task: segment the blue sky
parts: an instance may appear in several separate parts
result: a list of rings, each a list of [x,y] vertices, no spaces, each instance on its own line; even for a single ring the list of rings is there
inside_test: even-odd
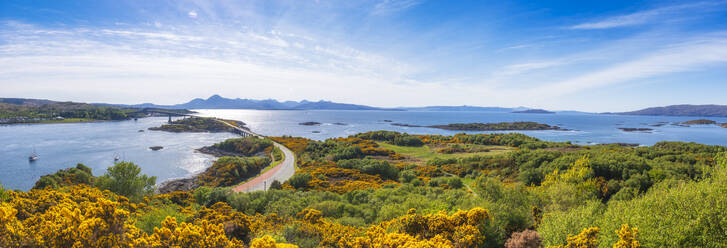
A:
[[[0,96],[38,98],[92,102],[172,104],[216,94],[228,97],[289,100],[320,99],[385,107],[439,105],[516,106],[589,111],[618,111],[673,104],[727,104],[727,1],[507,1],[449,1],[393,0],[341,1],[314,0],[222,1],[202,0],[180,1],[56,1],[2,0],[0,9]]]

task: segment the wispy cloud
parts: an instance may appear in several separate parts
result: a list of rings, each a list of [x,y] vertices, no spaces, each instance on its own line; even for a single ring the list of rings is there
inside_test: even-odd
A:
[[[570,29],[580,30],[597,29],[605,29],[640,25],[660,21],[664,19],[678,14],[682,14],[688,11],[696,10],[700,10],[710,11],[711,8],[725,4],[724,0],[719,2],[701,2],[663,7],[637,12],[629,14],[609,17],[599,21],[587,22],[571,26]]]
[[[551,61],[547,61],[531,62],[516,64],[508,65],[503,68],[503,71],[499,72],[503,75],[515,75],[525,73],[534,70],[544,69],[561,65],[565,64],[565,62],[560,60],[553,60]]]
[[[146,29],[99,29],[89,28],[49,29],[21,23],[5,24],[0,32],[0,63],[4,65],[0,70],[0,85],[9,92],[25,92],[32,96],[32,91],[41,92],[51,90],[69,96],[79,94],[84,91],[74,92],[70,89],[98,89],[97,84],[103,82],[112,85],[127,85],[131,88],[142,88],[149,89],[150,94],[160,94],[160,85],[172,86],[177,91],[190,98],[199,96],[200,92],[211,94],[220,89],[233,92],[238,91],[240,97],[295,99],[319,99],[323,96],[344,96],[350,99],[363,92],[385,88],[398,81],[413,82],[407,76],[414,68],[404,63],[376,54],[329,42],[321,42],[316,39],[291,33],[239,31],[214,27],[184,28],[178,27],[172,30]],[[118,95],[131,99],[140,97],[116,88]],[[316,94],[316,91],[326,91],[326,94]],[[165,102],[164,97],[159,96],[160,102]],[[158,85],[147,86],[151,81]]]
[[[422,0],[383,0],[376,4],[373,9],[371,13],[374,15],[379,15],[388,14],[404,10],[420,4],[424,1]]]
[[[550,83],[529,90],[528,94],[537,99],[560,96],[604,86],[626,83],[641,79],[706,69],[710,67],[724,65],[727,61],[727,33],[716,33],[693,38],[683,42],[652,51],[647,54],[628,60],[608,65],[594,71],[585,73],[567,80]]]

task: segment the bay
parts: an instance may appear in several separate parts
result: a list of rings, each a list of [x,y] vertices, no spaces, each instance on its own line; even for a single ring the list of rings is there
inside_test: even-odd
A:
[[[147,128],[158,126],[167,122],[167,118],[153,117],[138,120],[85,123],[0,125],[0,182],[5,188],[27,190],[43,175],[54,173],[60,169],[73,167],[79,162],[91,168],[94,175],[102,175],[108,167],[113,165],[115,156],[119,156],[121,161],[129,161],[139,165],[143,173],[152,176],[157,176],[158,183],[171,178],[184,177],[201,171],[214,161],[214,157],[195,152],[197,148],[213,144],[236,135],[225,133],[173,133],[147,130]],[[34,149],[40,158],[33,162],[28,162],[28,156]],[[160,151],[152,151],[149,146],[164,146]]]

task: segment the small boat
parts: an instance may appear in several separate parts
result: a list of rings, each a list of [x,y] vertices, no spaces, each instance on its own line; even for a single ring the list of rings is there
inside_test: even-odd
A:
[[[32,162],[38,160],[39,158],[36,152],[35,153],[35,149],[33,149],[33,151],[29,156],[28,158],[30,162]]]
[[[118,155],[117,154],[114,158],[114,161],[119,161],[119,159],[120,159]]]

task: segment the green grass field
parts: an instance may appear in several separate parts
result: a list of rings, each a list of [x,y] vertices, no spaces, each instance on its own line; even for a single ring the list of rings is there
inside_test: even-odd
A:
[[[487,152],[461,153],[445,154],[441,153],[437,153],[436,150],[432,149],[428,146],[416,147],[410,147],[398,146],[380,142],[377,143],[384,148],[393,150],[397,153],[415,158],[419,160],[426,161],[430,160],[434,158],[443,158],[441,159],[468,157],[478,155],[494,155],[506,153],[512,151],[512,147],[502,146],[487,146],[473,145],[474,147],[492,149]]]

